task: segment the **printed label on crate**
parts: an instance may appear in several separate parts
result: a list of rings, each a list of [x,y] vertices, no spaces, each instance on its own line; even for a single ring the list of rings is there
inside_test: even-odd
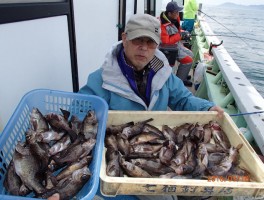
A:
[[[163,186],[151,184],[147,184],[142,187],[144,188],[146,192],[151,193],[175,193],[184,195],[185,194],[192,194],[204,196],[209,195],[207,196],[214,195],[231,195],[233,191],[233,188],[229,187],[223,187],[219,188],[211,186],[207,187],[191,186],[185,186],[167,185],[163,185]]]

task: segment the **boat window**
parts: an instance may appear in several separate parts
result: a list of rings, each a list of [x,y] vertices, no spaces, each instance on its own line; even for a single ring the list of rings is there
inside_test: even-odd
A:
[[[164,1],[166,0],[156,0],[156,15],[154,16],[159,17],[161,13],[162,12],[166,10],[166,6],[169,1],[169,0]]]
[[[156,0],[145,0],[144,3],[144,13],[145,13],[155,16],[156,14]]]
[[[131,16],[135,13],[135,3],[137,3],[133,0],[126,0],[126,24],[127,22]]]
[[[132,15],[137,13],[138,3],[138,1],[136,0],[119,0],[119,7],[118,24],[117,23],[118,31],[118,40],[121,40],[121,35],[124,31],[125,25],[131,16]]]

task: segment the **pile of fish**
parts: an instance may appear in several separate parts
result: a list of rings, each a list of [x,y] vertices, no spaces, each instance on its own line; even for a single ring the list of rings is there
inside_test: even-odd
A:
[[[98,123],[94,110],[89,110],[83,120],[79,120],[77,116],[73,115],[71,117],[69,112],[61,109],[62,114],[50,113],[44,116],[37,108],[33,108],[30,117],[30,126],[25,134],[26,142],[18,141],[11,161],[8,167],[4,182],[5,189],[12,195],[21,196],[32,195],[37,198],[46,198],[55,193],[59,193],[61,200],[71,198],[78,193],[91,176],[91,173],[88,167],[92,159],[92,151],[95,145],[96,141]]]
[[[106,130],[105,147],[106,145],[106,161],[107,165],[106,170],[106,175],[114,177],[123,177],[124,175],[132,177],[142,177],[146,178],[150,177],[171,178],[183,178],[206,179],[210,176],[245,176],[250,174],[246,170],[239,167],[239,149],[243,146],[240,144],[236,147],[231,146],[230,141],[221,127],[216,121],[211,121],[207,124],[195,123],[186,123],[172,128],[166,125],[162,125],[162,131],[147,122],[153,121],[152,118],[144,121],[140,121],[136,123],[132,121],[124,124],[108,126]]]

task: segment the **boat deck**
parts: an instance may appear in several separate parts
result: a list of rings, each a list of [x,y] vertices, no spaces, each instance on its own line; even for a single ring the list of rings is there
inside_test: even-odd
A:
[[[192,93],[193,94],[195,95],[196,90],[195,89],[194,84],[191,86],[193,87],[188,87],[186,86]],[[176,61],[175,66],[173,68],[173,73],[176,74],[178,65],[180,64]],[[192,68],[189,73],[190,76],[192,77],[191,80],[193,82],[193,77],[194,71]]]

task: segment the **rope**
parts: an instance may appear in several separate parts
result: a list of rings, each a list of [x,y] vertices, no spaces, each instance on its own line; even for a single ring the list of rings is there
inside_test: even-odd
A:
[[[235,116],[248,115],[255,114],[264,113],[264,111],[258,111],[256,112],[250,112],[242,113],[234,114],[230,114],[230,116]]]

